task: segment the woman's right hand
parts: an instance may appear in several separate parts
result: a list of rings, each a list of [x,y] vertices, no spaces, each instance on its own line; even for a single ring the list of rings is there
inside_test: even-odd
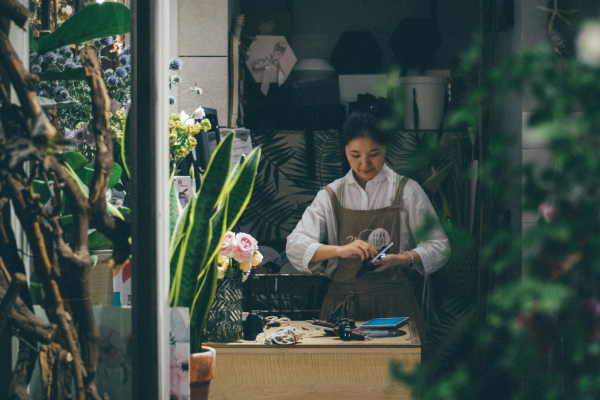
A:
[[[339,257],[344,258],[359,258],[363,261],[374,257],[377,255],[377,251],[373,246],[366,242],[361,240],[356,240],[347,245],[338,247],[338,253]]]

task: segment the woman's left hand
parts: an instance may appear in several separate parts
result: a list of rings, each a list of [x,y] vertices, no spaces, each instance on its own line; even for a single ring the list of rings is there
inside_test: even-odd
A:
[[[404,254],[389,254],[385,257],[377,260],[372,263],[376,265],[380,266],[371,272],[372,273],[381,272],[395,266],[404,266],[410,263],[409,257]]]

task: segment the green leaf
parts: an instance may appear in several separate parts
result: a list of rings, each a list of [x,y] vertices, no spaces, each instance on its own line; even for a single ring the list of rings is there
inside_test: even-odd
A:
[[[90,163],[86,165],[85,166],[85,167],[76,172],[77,176],[79,177],[83,184],[85,184],[89,189],[89,185],[91,181],[94,171],[94,163]],[[89,191],[88,189],[88,193],[89,195]]]
[[[72,17],[67,20],[54,32],[39,39],[36,44],[36,53],[44,53],[57,48],[67,45],[79,43],[92,39],[130,33],[130,11],[128,7],[121,3],[111,2],[107,2],[102,4],[92,4],[75,13]]]
[[[85,156],[78,152],[70,151],[62,155],[63,162],[69,165],[74,171],[78,171],[88,164],[88,160]]]
[[[205,325],[207,316],[210,310],[214,300],[216,291],[218,276],[218,266],[217,261],[214,257],[212,261],[209,265],[198,281],[198,289],[196,293],[190,313],[190,344],[192,353],[201,351],[202,339],[202,335]]]
[[[247,157],[244,155],[242,155],[239,162],[235,165],[234,170],[231,172],[229,182],[229,186],[232,186],[237,180],[246,162]]]
[[[107,209],[107,211],[112,215],[123,220],[124,220],[124,218],[120,211],[114,205],[109,202],[106,203]]]
[[[72,224],[73,222],[73,215],[69,215],[63,215],[60,219],[61,226],[63,227],[63,228]]]
[[[127,207],[119,207],[117,208],[121,214],[130,214],[131,212],[131,210]]]
[[[79,188],[84,194],[88,199],[89,197],[89,189],[87,185],[81,180],[77,174],[70,165],[66,164],[66,169],[67,171],[75,181]]]
[[[66,164],[66,169],[69,174],[76,182],[78,186],[85,196],[87,198],[89,198],[89,189],[87,185],[81,180],[77,174],[70,166],[71,165]],[[112,215],[124,220],[123,216],[115,206],[108,202],[106,204],[108,212]],[[63,199],[63,214],[66,208],[66,201],[67,197],[65,196]]]
[[[41,196],[39,200],[41,204],[45,204],[50,198],[51,194],[44,180],[40,179],[34,179],[32,182],[33,191]],[[50,185],[53,185],[53,183],[49,182]]]
[[[41,81],[52,81],[59,80],[63,81],[76,80],[86,80],[86,76],[84,68],[78,68],[76,69],[67,69],[61,72],[48,72],[38,75]]]
[[[191,342],[192,348],[201,348],[202,340],[202,335],[208,314],[211,308],[214,299],[217,283],[218,274],[217,271],[218,266],[217,259],[217,255],[226,232],[228,202],[226,198],[224,207],[217,211],[211,220],[211,224],[213,235],[209,249],[213,249],[206,266],[203,268],[197,284],[196,293],[192,307],[190,311],[190,326],[194,333],[191,338]]]
[[[212,231],[212,236],[209,248],[208,260],[212,260],[215,256],[216,257],[219,251],[225,235],[227,231],[227,225],[226,225],[228,210],[228,198],[227,198],[224,206],[215,213],[211,221]]]
[[[260,160],[261,150],[259,146],[253,150],[244,164],[238,178],[230,184],[229,205],[227,215],[227,230],[231,230],[238,221],[250,200],[255,181],[257,168]]]
[[[79,177],[85,185],[89,187],[95,168],[95,163],[89,163],[82,169],[76,172]],[[120,165],[116,163],[113,163],[113,169],[110,176],[108,186],[108,190],[115,186],[118,182],[120,178],[122,173],[122,169]]]
[[[212,253],[209,248],[212,236],[212,230],[211,221],[213,212],[222,196],[229,178],[230,164],[234,134],[229,134],[223,139],[214,152],[204,175],[202,185],[197,197],[192,204],[191,223],[182,245],[170,295],[171,306],[180,307],[191,307],[194,296],[194,287],[191,283],[196,282],[205,264],[208,254]]]
[[[109,181],[108,185],[108,189],[110,189],[114,187],[118,182],[122,174],[122,170],[121,166],[117,163],[113,163],[113,167]]]
[[[131,179],[130,168],[128,164],[129,156],[131,154],[130,150],[131,144],[130,119],[131,112],[128,112],[127,117],[125,123],[125,127],[123,130],[123,136],[121,140],[121,159],[123,164],[123,168],[128,178]]]
[[[38,52],[38,46],[34,39],[33,38],[33,31],[31,27],[31,25],[29,25],[29,31],[28,29],[29,39],[29,46],[32,51],[36,53]]]
[[[88,232],[88,246],[90,250],[93,249],[112,245],[113,243],[101,233],[94,229],[90,229]]]
[[[190,205],[194,202],[187,204],[179,218],[174,229],[174,231],[171,237],[170,248],[170,279],[171,291],[170,296],[173,296],[173,289],[172,289],[175,276],[180,257],[181,249],[184,242],[183,238],[189,227],[191,210],[192,206]]]

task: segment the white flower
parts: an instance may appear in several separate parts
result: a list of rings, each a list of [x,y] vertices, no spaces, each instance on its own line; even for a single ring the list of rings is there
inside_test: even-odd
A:
[[[218,267],[218,279],[223,279],[227,270],[229,266],[229,259],[227,258],[222,264],[222,265]]]
[[[252,269],[252,265],[251,265],[250,261],[246,261],[241,263],[240,262],[239,269],[244,272],[248,272]]]
[[[121,109],[122,104],[116,100],[115,99],[111,99],[110,112],[114,115],[115,115],[117,111]]]
[[[600,67],[600,23],[596,22],[594,23],[589,23],[582,28],[577,38],[577,47],[578,51],[577,55],[582,62],[593,67]]]
[[[193,113],[194,118],[199,120],[205,118],[206,115],[204,110],[203,107],[198,107]]]
[[[184,111],[182,110],[179,116],[181,121],[186,125],[190,126],[194,126],[195,125],[195,121],[194,118],[193,118]]]

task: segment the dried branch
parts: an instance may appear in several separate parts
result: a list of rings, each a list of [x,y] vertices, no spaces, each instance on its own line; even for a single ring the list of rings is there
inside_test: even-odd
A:
[[[54,174],[57,187],[63,190],[69,200],[72,209],[75,234],[73,249],[64,241],[62,228],[60,224],[58,215],[50,217],[48,221],[52,224],[54,239],[57,246],[57,253],[61,265],[69,265],[72,276],[65,277],[70,286],[71,299],[65,299],[70,305],[74,317],[78,322],[81,354],[86,370],[84,381],[85,390],[88,396],[94,399],[100,399],[97,393],[96,385],[97,363],[99,354],[98,349],[99,333],[94,320],[90,289],[90,276],[92,264],[89,254],[87,233],[89,224],[88,215],[90,207],[88,202],[76,183],[66,171],[64,167],[52,156],[47,156],[44,163],[47,168]]]
[[[84,268],[88,264],[91,268],[91,260],[89,256],[88,245],[89,214],[90,208],[88,200],[79,188],[77,184],[71,176],[61,164],[52,156],[46,156],[44,163],[45,169],[50,170],[55,178],[55,187],[59,190],[63,190],[70,202],[73,218],[74,230],[76,234],[74,238],[73,245],[74,251],[69,245],[64,242],[62,228],[59,222],[60,216],[56,215],[49,217],[49,221],[52,225],[54,239],[57,244],[59,258],[68,262],[80,268]]]
[[[0,70],[0,105],[10,104],[8,92],[7,91],[3,81],[2,80],[2,74]]]
[[[43,343],[49,343],[54,337],[56,333],[56,326],[45,322],[34,314],[25,304],[18,295],[19,288],[26,283],[26,277],[22,274],[15,274],[15,277],[10,284],[6,272],[0,273],[0,299],[2,300],[0,304],[0,326],[7,322],[19,331]]]
[[[37,351],[27,346],[21,346],[18,353],[17,362],[13,371],[12,379],[10,387],[10,399],[19,400],[30,400],[27,389],[27,387],[37,359],[38,353]]]
[[[9,288],[2,293],[3,289],[4,288],[0,287],[0,337],[4,330],[8,318],[12,313],[14,304],[18,296],[20,289],[22,285],[27,283],[27,278],[22,274],[15,274],[14,278],[9,282]]]
[[[46,296],[46,311],[50,320],[57,323],[61,328],[70,351],[74,359],[74,368],[77,393],[80,400],[85,399],[85,392],[83,378],[82,360],[77,345],[77,338],[72,319],[65,310],[65,306],[54,275],[52,266],[38,217],[42,213],[38,199],[32,191],[30,186],[26,187],[19,176],[13,173],[8,175],[7,182],[15,212],[25,232],[34,256],[34,266],[44,285]]]
[[[113,151],[110,133],[110,100],[94,50],[86,49],[81,52],[82,65],[85,69],[88,84],[92,91],[93,120],[92,129],[96,142],[97,152],[94,171],[89,188],[89,200],[92,211],[92,222],[98,230],[113,242],[114,246],[113,258],[118,265],[127,260],[130,254],[130,246],[129,242],[130,232],[129,225],[122,220],[114,217],[107,212],[105,196],[113,166]]]
[[[23,29],[25,28],[25,24],[29,16],[29,11],[26,7],[21,4],[16,0],[0,0],[0,16],[4,16],[8,18],[14,22],[18,26]]]
[[[38,118],[42,118],[45,138],[51,138],[57,135],[56,130],[48,120],[37,100],[35,89],[39,81],[39,77],[29,74],[25,69],[10,42],[7,35],[4,31],[0,30],[0,62],[7,70],[9,77],[21,104],[21,106],[26,117],[31,119]]]

